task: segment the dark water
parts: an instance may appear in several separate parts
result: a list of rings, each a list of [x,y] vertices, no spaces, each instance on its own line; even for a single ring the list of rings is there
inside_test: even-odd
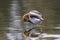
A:
[[[0,0],[0,40],[24,40],[23,35],[22,37],[22,32],[27,28],[29,27],[27,26],[31,26],[32,28],[33,25],[26,23],[22,22],[21,20],[22,20],[21,16],[26,13],[33,9],[40,11],[43,15],[44,20],[45,19],[42,24],[43,25],[41,25],[43,29],[41,30],[43,30],[43,34],[41,35],[43,35],[42,40],[60,40],[60,0]]]

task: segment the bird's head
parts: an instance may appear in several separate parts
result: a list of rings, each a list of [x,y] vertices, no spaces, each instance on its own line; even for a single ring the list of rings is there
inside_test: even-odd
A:
[[[27,21],[29,17],[28,18],[29,14],[28,13],[26,14],[24,14],[22,18],[24,20],[22,21]]]

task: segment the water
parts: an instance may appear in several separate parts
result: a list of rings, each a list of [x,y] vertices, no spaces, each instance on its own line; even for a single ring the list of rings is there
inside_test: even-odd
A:
[[[23,4],[21,1],[22,0],[0,0],[0,40],[24,40],[24,38],[22,34],[24,30],[29,29],[27,28],[32,28],[33,24],[32,26],[31,24],[22,22],[21,16],[23,15],[23,10],[26,14],[26,12],[29,12],[29,10],[34,9],[39,10],[43,15],[44,20],[42,24],[40,25],[43,26],[43,28],[42,26],[43,30],[42,28],[43,32],[41,35],[42,35],[42,39],[40,40],[60,40],[60,13],[59,15],[60,11],[59,12],[60,8],[60,1],[58,0],[32,0],[34,1],[30,0],[23,0]],[[27,27],[30,26],[32,27]],[[23,5],[20,5],[21,4]],[[35,26],[36,26],[36,25],[35,24]]]
[[[23,29],[21,25],[21,18],[20,20],[21,16],[19,16],[19,14],[18,7],[19,9],[18,1],[17,0],[13,0],[12,2],[11,0],[10,8],[9,12],[10,10],[10,18],[11,16],[9,26],[8,28],[9,32],[5,35],[7,35],[7,39],[10,40],[23,40],[22,33]]]

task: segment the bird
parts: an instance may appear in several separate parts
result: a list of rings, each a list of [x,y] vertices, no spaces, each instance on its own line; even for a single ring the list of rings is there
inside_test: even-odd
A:
[[[40,23],[40,22],[44,20],[42,17],[42,15],[39,11],[35,10],[31,10],[31,11],[23,15],[22,19],[24,20],[22,21],[28,22],[34,24]]]

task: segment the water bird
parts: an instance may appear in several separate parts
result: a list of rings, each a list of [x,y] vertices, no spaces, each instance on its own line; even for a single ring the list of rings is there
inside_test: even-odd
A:
[[[24,14],[22,18],[24,20],[22,21],[28,22],[34,24],[35,24],[39,23],[45,19],[42,18],[42,14],[38,11],[36,10],[32,10],[28,13]]]
[[[42,22],[44,20],[41,13],[39,11],[35,10],[31,10],[31,11],[23,15],[22,19],[24,20],[22,21],[28,22],[33,24],[37,24]],[[41,38],[41,33],[36,32],[34,35],[33,33],[31,34],[30,35],[30,31],[34,28],[30,29],[27,31],[26,29],[23,33],[24,38],[29,38],[33,40],[39,40],[37,39]]]

